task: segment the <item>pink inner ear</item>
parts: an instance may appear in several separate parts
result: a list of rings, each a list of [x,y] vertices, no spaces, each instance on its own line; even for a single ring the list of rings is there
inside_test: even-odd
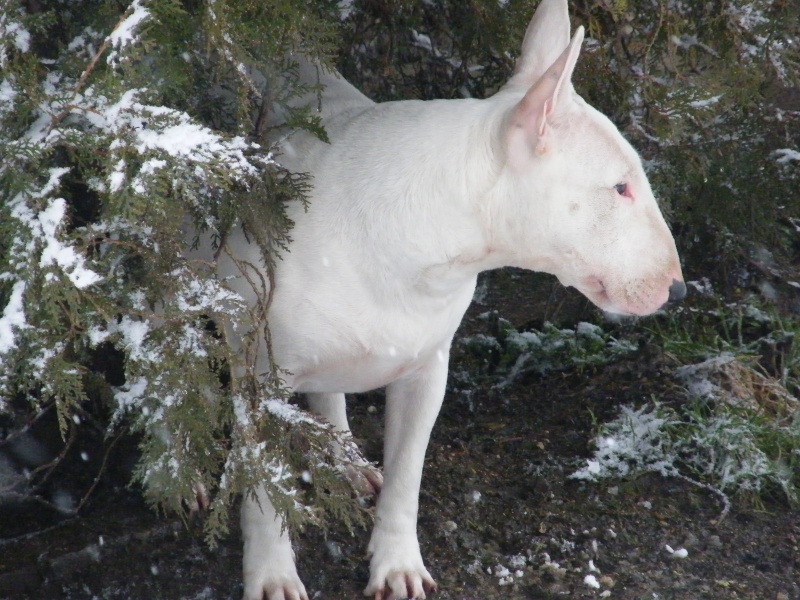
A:
[[[552,99],[547,99],[544,103],[540,120],[538,132],[538,136],[541,138],[545,135],[547,124],[547,119],[548,115],[552,113],[553,107]]]

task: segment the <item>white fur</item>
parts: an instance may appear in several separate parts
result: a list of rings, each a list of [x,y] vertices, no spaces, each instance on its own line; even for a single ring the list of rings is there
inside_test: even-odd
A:
[[[348,432],[343,393],[387,387],[387,413],[383,488],[377,503],[375,527],[369,545],[371,576],[365,593],[378,599],[421,598],[436,586],[423,563],[416,533],[418,495],[426,447],[444,395],[451,339],[472,297],[479,271],[511,265],[555,274],[566,285],[576,286],[603,310],[626,314],[649,314],[665,304],[672,281],[682,279],[677,253],[636,154],[610,122],[576,95],[570,81],[583,33],[580,28],[570,43],[566,0],[543,0],[529,27],[515,76],[503,90],[487,100],[410,101],[375,104],[337,76],[304,64],[304,77],[326,83],[321,113],[331,144],[302,133],[284,140],[282,160],[288,168],[312,173],[314,189],[307,213],[299,203],[290,208],[295,223],[290,250],[278,264],[273,301],[268,315],[275,359],[290,375],[287,384],[296,392],[311,393],[311,408]],[[308,599],[295,570],[290,541],[261,489],[258,502],[246,498],[243,509],[245,599]],[[238,231],[228,240],[218,263],[219,277],[239,277],[231,284],[254,305],[266,291],[258,278],[240,276],[241,260],[260,266],[259,252]],[[262,343],[257,369],[267,365]],[[625,182],[629,191],[621,196],[614,187]]]

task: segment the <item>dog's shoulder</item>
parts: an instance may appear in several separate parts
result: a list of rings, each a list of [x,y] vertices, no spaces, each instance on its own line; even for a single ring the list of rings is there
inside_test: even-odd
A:
[[[299,100],[299,104],[314,107],[324,123],[342,112],[354,109],[364,109],[376,104],[345,79],[338,71],[329,69],[313,62],[303,57],[297,57],[299,82],[307,86],[311,91]]]

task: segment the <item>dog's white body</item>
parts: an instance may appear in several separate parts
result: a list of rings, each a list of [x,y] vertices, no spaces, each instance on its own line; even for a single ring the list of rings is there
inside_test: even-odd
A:
[[[384,480],[376,510],[376,522],[369,546],[371,575],[365,593],[378,599],[421,598],[436,586],[422,562],[416,531],[418,496],[426,446],[444,395],[451,340],[472,297],[479,271],[510,265],[553,273],[566,285],[574,285],[605,311],[647,315],[666,303],[672,285],[682,279],[677,253],[636,154],[609,121],[575,95],[570,80],[582,37],[581,29],[570,43],[566,0],[543,0],[529,27],[515,76],[504,89],[488,100],[411,101],[375,104],[337,76],[324,74],[323,119],[331,144],[302,133],[285,141],[282,160],[289,169],[312,173],[314,188],[307,213],[299,204],[291,208],[294,224],[290,249],[278,264],[269,320],[275,361],[289,373],[288,387],[307,395],[310,407],[343,431],[348,431],[344,394],[387,386]],[[242,511],[245,599],[298,600],[308,598],[295,569],[290,541],[261,489],[257,501],[246,497]],[[242,275],[232,255],[260,265],[258,251],[238,232],[229,239],[217,265],[220,277]],[[240,277],[232,285],[254,305],[262,292]],[[370,482],[380,488],[379,476],[371,475]]]

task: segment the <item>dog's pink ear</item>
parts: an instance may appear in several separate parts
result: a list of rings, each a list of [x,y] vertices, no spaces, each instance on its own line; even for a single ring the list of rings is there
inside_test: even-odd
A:
[[[526,30],[520,55],[510,85],[522,85],[529,87],[539,80],[549,66],[555,62],[570,40],[570,25],[566,0],[542,0]]]
[[[547,152],[548,132],[548,121],[564,102],[572,92],[571,78],[576,64],[584,34],[583,27],[579,27],[567,47],[538,80],[528,90],[524,97],[512,110],[508,124],[508,136],[510,159],[514,160],[521,153],[533,151],[539,154]]]

